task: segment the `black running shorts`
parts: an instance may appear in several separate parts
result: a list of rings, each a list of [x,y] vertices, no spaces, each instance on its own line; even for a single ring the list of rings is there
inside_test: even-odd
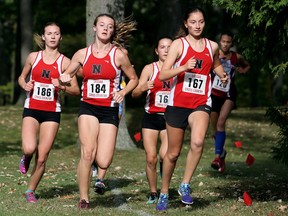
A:
[[[210,116],[211,111],[211,107],[206,105],[201,105],[203,106],[198,106],[197,108],[193,109],[184,108],[180,107],[168,106],[166,107],[165,116],[166,121],[168,125],[177,128],[181,128],[185,130],[188,125],[188,118],[190,114],[196,111],[203,111],[209,114]]]
[[[144,115],[142,121],[142,128],[144,128],[156,130],[161,131],[166,129],[166,123],[164,115],[164,112],[163,114],[159,114],[155,113],[156,114],[150,114],[146,112],[144,112]]]
[[[61,116],[61,112],[54,112],[38,110],[32,109],[24,108],[23,114],[23,118],[27,117],[31,117],[35,119],[40,123],[44,122],[51,121],[58,123],[60,123]]]
[[[82,115],[90,115],[95,117],[98,119],[99,123],[106,123],[115,125],[117,128],[119,124],[119,120],[118,113],[119,109],[120,108],[116,107],[96,106],[82,101],[80,103],[80,109],[78,113],[78,117]]]

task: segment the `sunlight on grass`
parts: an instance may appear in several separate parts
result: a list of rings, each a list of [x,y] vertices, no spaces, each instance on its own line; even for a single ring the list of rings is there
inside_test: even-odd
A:
[[[21,154],[21,130],[22,108],[16,107],[0,107],[1,146],[0,161],[0,186],[1,192],[0,215],[48,215],[73,215],[160,215],[155,210],[155,205],[147,205],[146,203],[149,192],[145,172],[145,153],[142,147],[130,151],[116,150],[113,162],[106,177],[107,191],[103,196],[94,193],[92,189],[95,179],[91,180],[90,200],[92,209],[87,211],[78,211],[77,206],[79,196],[76,171],[79,158],[79,150],[77,124],[77,109],[68,110],[62,114],[62,120],[58,135],[48,160],[46,171],[36,193],[40,199],[36,205],[26,204],[23,194],[27,187],[31,170],[25,175],[21,175],[17,168]],[[190,133],[187,129],[185,136],[185,142],[171,182],[168,215],[175,215],[256,215],[287,215],[288,199],[288,182],[287,167],[277,163],[271,159],[271,149],[277,139],[277,128],[269,123],[264,117],[265,109],[239,109],[233,111],[227,125],[227,133],[226,148],[228,152],[227,159],[227,168],[225,173],[221,174],[211,169],[210,165],[214,152],[213,141],[210,128],[207,134],[203,156],[191,181],[192,194],[194,198],[194,204],[190,206],[181,205],[177,190],[182,178],[184,170],[186,155],[189,148]],[[127,113],[127,124],[131,134],[140,130],[140,124],[143,109],[129,109]],[[253,202],[252,206],[245,206],[242,195],[246,191],[251,197]],[[248,166],[245,161],[249,153],[255,157],[254,165]],[[242,148],[236,148],[235,141],[242,141]],[[158,189],[162,181],[158,178]],[[137,145],[142,146],[141,140]]]

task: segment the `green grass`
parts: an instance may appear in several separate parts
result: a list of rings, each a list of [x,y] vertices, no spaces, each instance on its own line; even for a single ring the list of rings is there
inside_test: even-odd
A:
[[[137,149],[128,151],[116,150],[113,162],[107,174],[108,191],[102,196],[95,194],[92,189],[90,193],[91,210],[81,211],[77,209],[78,193],[76,170],[79,158],[79,147],[77,141],[77,108],[69,109],[65,107],[62,117],[61,126],[55,143],[49,157],[45,174],[38,187],[36,193],[40,198],[38,204],[27,204],[23,196],[29,180],[29,175],[21,175],[18,169],[18,165],[21,155],[21,129],[22,107],[0,107],[0,215],[121,215],[138,215],[142,216],[157,215],[238,215],[242,216],[253,215],[288,215],[288,176],[287,167],[277,163],[271,159],[271,147],[275,145],[277,138],[277,128],[269,123],[264,117],[265,109],[238,109],[233,112],[227,123],[227,133],[226,148],[228,152],[227,159],[227,171],[222,174],[216,172],[209,167],[213,157],[213,143],[210,130],[208,132],[203,155],[196,172],[191,181],[192,193],[194,200],[194,204],[188,207],[181,204],[177,192],[184,170],[186,154],[189,147],[189,129],[185,135],[185,142],[171,182],[169,208],[167,212],[163,213],[156,212],[155,205],[147,205],[146,202],[149,191],[145,174],[145,154],[142,143],[137,143]],[[140,109],[129,109],[127,113],[127,124],[131,135],[140,130],[140,123],[143,111],[140,107]],[[252,206],[245,206],[242,198],[244,190],[250,195],[253,201]],[[245,162],[248,152],[255,157],[255,163],[249,168]],[[242,141],[244,146],[240,149],[235,147],[234,142],[238,140]],[[91,189],[94,184],[94,180],[91,184]],[[158,187],[160,189],[160,179]]]

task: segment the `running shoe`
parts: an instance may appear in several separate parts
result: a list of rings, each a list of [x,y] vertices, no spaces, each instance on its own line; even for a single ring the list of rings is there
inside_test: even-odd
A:
[[[147,202],[147,204],[152,204],[157,203],[158,197],[157,198],[157,193],[155,192],[151,192]]]
[[[179,188],[178,191],[178,192],[181,197],[181,202],[185,204],[189,204],[187,205],[193,204],[193,199],[190,194],[191,192],[190,185],[187,183],[181,183]]]
[[[26,201],[29,203],[35,203],[39,200],[36,199],[34,191],[30,191],[25,193]]]
[[[20,161],[19,168],[19,169],[22,174],[26,174],[28,171],[30,163],[32,157],[28,157],[24,155],[23,155]]]
[[[103,195],[105,192],[106,187],[104,183],[103,184],[103,180],[99,179],[97,179],[95,184],[94,187],[94,192],[99,193],[97,194]]]
[[[228,151],[224,150],[220,157],[218,157],[214,158],[214,159],[211,164],[211,167],[214,169],[219,171],[220,172],[224,172],[225,168],[225,160],[227,153],[227,152]]]
[[[90,206],[89,202],[84,199],[82,199],[78,204],[78,208],[81,209],[89,209],[90,207]]]
[[[220,166],[220,158],[219,157],[215,157],[211,164],[211,167],[216,170],[219,170]]]
[[[158,202],[156,206],[156,210],[160,211],[164,211],[167,210],[168,204],[168,198],[169,198],[168,194],[165,194],[161,193],[159,197]]]

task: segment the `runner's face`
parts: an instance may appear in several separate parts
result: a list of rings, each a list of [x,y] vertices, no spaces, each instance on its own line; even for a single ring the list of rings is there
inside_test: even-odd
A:
[[[220,39],[220,49],[225,53],[229,51],[232,45],[232,37],[227,35],[222,35]]]
[[[96,26],[94,26],[94,31],[96,31],[96,34],[99,39],[105,40],[109,40],[114,32],[114,24],[115,26],[114,20],[109,17],[106,16],[102,16],[98,18],[98,22],[97,20]]]
[[[159,41],[158,46],[155,51],[158,56],[159,56],[159,60],[164,61],[166,58],[170,47],[172,42],[172,40],[167,38],[164,38]]]
[[[59,27],[55,25],[48,25],[50,26],[46,26],[44,30],[44,35],[43,33],[42,38],[45,42],[46,46],[52,47],[57,48],[62,37],[61,36],[61,31]]]
[[[189,34],[191,34],[193,36],[197,37],[201,36],[202,33],[205,26],[205,22],[203,14],[201,12],[197,11],[198,12],[192,12],[189,17],[184,24],[185,26],[188,30]]]

